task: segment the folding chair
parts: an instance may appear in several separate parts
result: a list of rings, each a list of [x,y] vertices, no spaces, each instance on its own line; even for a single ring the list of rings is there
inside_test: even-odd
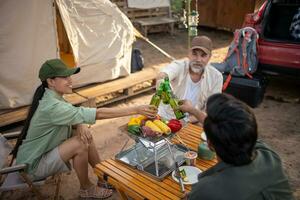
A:
[[[0,153],[1,151],[0,158],[0,180],[3,180],[3,182],[0,182],[0,193],[7,191],[12,191],[18,189],[24,189],[29,188],[36,196],[40,200],[45,199],[40,192],[36,187],[43,185],[47,183],[46,179],[36,181],[32,181],[27,175],[25,171],[28,165],[23,164],[8,166],[7,165],[9,159],[9,155],[13,148],[10,145],[7,140],[17,138],[20,132],[13,132],[15,133],[0,134]],[[61,181],[61,173],[52,177],[56,184],[55,194],[54,199],[63,199],[59,194],[60,185]]]

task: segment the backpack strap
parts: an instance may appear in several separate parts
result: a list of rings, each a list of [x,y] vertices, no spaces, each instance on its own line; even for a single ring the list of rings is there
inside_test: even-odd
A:
[[[228,57],[232,55],[235,50],[238,49],[239,40],[240,36],[242,33],[240,30],[236,30],[234,34],[233,44],[229,50],[228,50],[227,54],[224,59],[223,62],[225,62],[225,61]]]
[[[239,46],[239,41],[242,34],[241,28],[240,30],[236,30],[234,34],[234,42],[231,49],[228,51],[226,57],[225,56],[224,61],[230,56],[234,53],[232,52],[236,52],[237,62],[238,66],[242,65],[241,64],[240,58],[240,54],[238,46]],[[231,73],[233,72],[229,73],[223,85],[222,90],[223,91],[225,91],[227,88],[232,78],[232,74]]]
[[[243,66],[242,64],[245,74],[246,75],[250,78],[252,79],[253,77],[250,75],[248,67],[249,67],[249,65],[247,61],[247,51],[246,47],[247,43],[250,43],[251,42],[251,38],[252,32],[250,33],[249,31],[243,30],[243,35],[242,50],[243,62]]]
[[[229,74],[226,79],[223,85],[222,89],[223,93],[227,88],[229,84],[230,80],[231,82],[232,76],[233,75]]]

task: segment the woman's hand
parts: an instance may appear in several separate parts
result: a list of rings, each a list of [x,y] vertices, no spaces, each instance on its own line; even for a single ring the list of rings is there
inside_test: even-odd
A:
[[[149,118],[155,118],[157,114],[157,108],[155,106],[151,105],[141,105],[137,107],[136,106],[137,113],[143,115],[147,116]]]
[[[77,135],[82,141],[83,143],[87,145],[91,143],[92,139],[92,135],[90,130],[87,125],[83,124],[78,124],[76,129]]]

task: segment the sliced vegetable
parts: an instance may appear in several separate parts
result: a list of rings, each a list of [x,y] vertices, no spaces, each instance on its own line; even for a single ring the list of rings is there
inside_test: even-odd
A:
[[[162,130],[164,134],[168,134],[167,135],[171,133],[171,129],[165,124],[161,121],[159,120],[155,120],[152,122]]]

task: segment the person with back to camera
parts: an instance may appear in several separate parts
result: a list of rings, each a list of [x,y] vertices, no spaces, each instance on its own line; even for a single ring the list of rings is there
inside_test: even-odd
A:
[[[215,94],[209,97],[207,103],[207,117],[205,118],[203,127],[207,138],[208,145],[211,150],[216,152],[218,163],[206,171],[202,172],[198,178],[198,183],[194,184],[191,191],[186,198],[193,200],[203,199],[208,200],[276,200],[289,200],[293,198],[290,186],[287,178],[283,171],[280,157],[264,143],[260,140],[256,140],[258,136],[256,119],[254,114],[247,105],[240,101],[229,95],[228,94]],[[180,108],[182,110],[194,114],[197,118],[201,117],[201,113],[188,101],[184,101]]]
[[[81,68],[69,68],[59,59],[53,59],[45,62],[41,67],[39,73],[39,77],[42,83],[37,89],[34,95],[32,104],[30,109],[23,129],[13,152],[17,164],[28,164],[27,172],[32,180],[39,180],[58,173],[68,171],[71,169],[69,161],[73,160],[73,167],[79,180],[80,184],[79,196],[83,198],[96,198],[100,199],[112,196],[112,190],[104,182],[98,181],[98,186],[94,185],[90,180],[88,176],[88,163],[94,168],[96,164],[100,162],[99,156],[91,134],[86,124],[94,124],[96,120],[139,114],[152,118],[156,116],[157,110],[154,106],[144,105],[134,107],[118,108],[97,108],[76,107],[64,100],[62,95],[72,93],[72,82],[71,75],[78,73]],[[72,136],[72,127],[77,129]]]

